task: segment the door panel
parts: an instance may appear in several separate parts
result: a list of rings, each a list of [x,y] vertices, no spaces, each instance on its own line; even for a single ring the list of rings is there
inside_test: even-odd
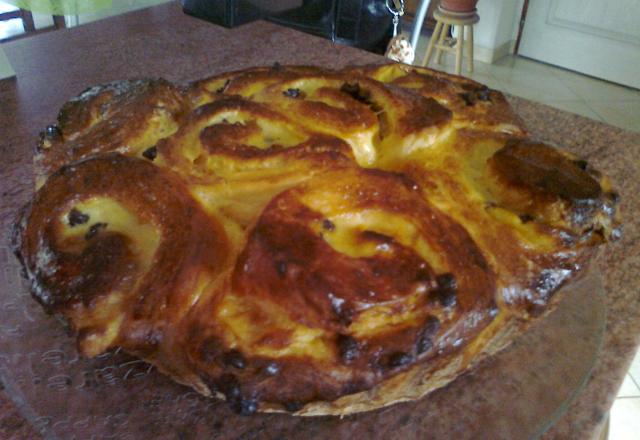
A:
[[[522,37],[519,53],[525,56],[614,82],[640,89],[640,0],[535,0],[530,2]]]

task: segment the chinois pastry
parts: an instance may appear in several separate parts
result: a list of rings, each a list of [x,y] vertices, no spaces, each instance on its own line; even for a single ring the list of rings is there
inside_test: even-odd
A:
[[[62,106],[57,124],[43,131],[35,159],[37,192],[16,221],[13,244],[36,298],[48,311],[65,317],[76,332],[79,352],[91,358],[117,346],[155,365],[160,371],[205,395],[223,398],[242,415],[260,411],[287,411],[298,415],[349,414],[420,397],[445,384],[501,348],[553,307],[558,289],[581,272],[597,246],[620,235],[616,217],[617,196],[608,179],[583,160],[530,138],[502,94],[470,80],[420,68],[396,64],[332,70],[299,66],[272,66],[227,73],[180,86],[158,79],[124,81],[91,88]]]

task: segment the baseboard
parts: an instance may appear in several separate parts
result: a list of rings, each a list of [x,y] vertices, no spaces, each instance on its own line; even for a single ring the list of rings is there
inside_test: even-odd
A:
[[[495,48],[489,48],[477,45],[474,45],[474,60],[490,64],[512,53],[515,46],[515,41],[509,41]]]

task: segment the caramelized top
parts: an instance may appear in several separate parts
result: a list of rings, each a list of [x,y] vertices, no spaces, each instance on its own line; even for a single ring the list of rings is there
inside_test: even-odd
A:
[[[419,367],[427,388],[428,376],[440,368],[458,374],[514,319],[527,321],[548,309],[555,291],[583,268],[591,246],[619,235],[615,218],[617,198],[609,181],[585,162],[543,143],[531,141],[502,95],[468,79],[404,65],[385,65],[331,71],[310,67],[266,67],[222,74],[180,88],[163,80],[126,81],[92,88],[63,106],[57,124],[44,131],[36,158],[38,190],[32,202],[24,208],[15,229],[14,246],[37,298],[47,309],[68,318],[77,332],[80,352],[93,357],[117,345],[155,364],[162,371],[206,395],[222,394],[237,411],[247,414],[261,408],[304,412],[319,402],[334,400],[334,410],[350,410],[340,403],[347,396],[362,408],[398,400],[410,374]],[[453,361],[464,351],[464,361]]]

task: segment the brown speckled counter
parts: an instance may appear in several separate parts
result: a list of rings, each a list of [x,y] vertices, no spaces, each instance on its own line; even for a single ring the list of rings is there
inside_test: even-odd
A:
[[[182,82],[224,71],[277,62],[284,64],[314,64],[331,67],[384,61],[376,55],[331,43],[267,23],[260,22],[229,30],[183,15],[175,4],[167,4],[76,28],[24,39],[3,46],[17,74],[17,79],[0,81],[0,173],[2,181],[2,203],[0,207],[0,243],[5,250],[8,229],[17,208],[30,197],[32,185],[31,167],[32,147],[40,130],[53,121],[57,111],[65,101],[89,86],[117,79],[138,77],[161,76],[173,81]],[[638,344],[640,335],[640,244],[636,214],[640,211],[640,133],[633,133],[518,98],[511,98],[512,104],[535,136],[556,143],[584,157],[613,178],[621,194],[625,233],[622,240],[606,248],[597,262],[603,276],[608,316],[603,348],[587,386],[545,438],[589,438],[597,433],[615,396]],[[0,390],[0,439],[9,438],[23,439],[39,437],[8,397]],[[3,266],[7,264],[8,253],[2,251],[0,258]]]

